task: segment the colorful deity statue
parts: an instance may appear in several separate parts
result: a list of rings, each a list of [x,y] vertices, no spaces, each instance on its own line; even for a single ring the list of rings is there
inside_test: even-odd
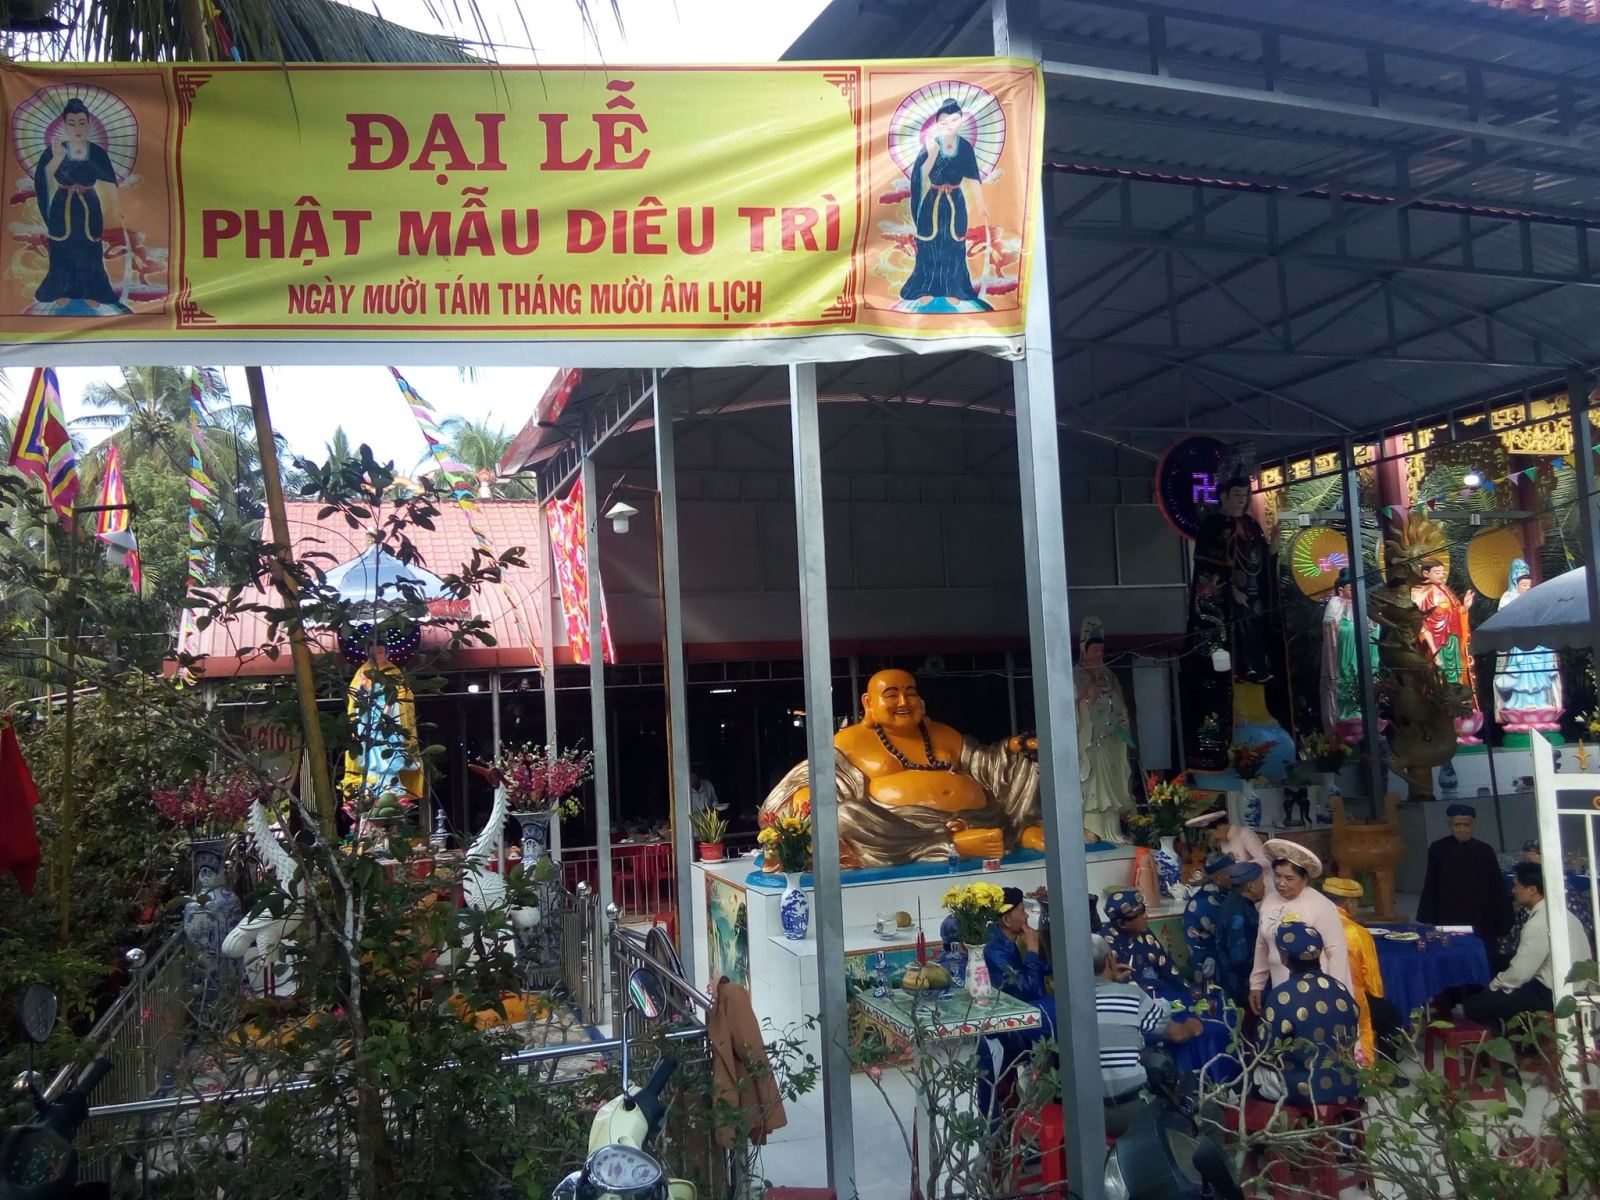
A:
[[[1468,613],[1477,596],[1470,588],[1460,598],[1447,584],[1448,568],[1441,560],[1429,557],[1420,562],[1421,580],[1411,587],[1412,602],[1423,616],[1419,640],[1445,684],[1457,690],[1466,710],[1455,720],[1458,742],[1475,745],[1479,740],[1476,735],[1482,724],[1482,714],[1477,700],[1475,671],[1470,649],[1471,628]]]
[[[1352,584],[1348,568],[1340,571],[1335,589],[1326,602],[1322,624],[1323,650],[1321,665],[1321,711],[1323,728],[1330,738],[1352,744],[1359,742],[1363,735],[1363,710],[1359,674],[1359,648],[1355,630]],[[1369,619],[1366,649],[1374,679],[1378,666],[1378,625]]]
[[[367,658],[349,684],[347,705],[355,750],[346,754],[342,790],[348,801],[360,815],[400,815],[395,810],[408,808],[422,796],[423,782],[414,699],[398,667],[391,662],[386,646],[381,642],[371,647]]]
[[[1496,721],[1508,732],[1546,731],[1559,729],[1563,703],[1563,688],[1557,653],[1545,646],[1529,649],[1514,649],[1498,656],[1493,680]],[[1533,581],[1528,564],[1520,558],[1514,560],[1510,568],[1507,591],[1500,598],[1500,608],[1504,609],[1531,588]]]
[[[1074,673],[1078,724],[1080,783],[1083,800],[1085,836],[1116,844],[1123,843],[1122,815],[1134,808],[1128,752],[1133,743],[1126,700],[1119,680],[1104,660],[1104,635],[1100,619],[1091,616],[1084,619],[1080,634],[1080,662]]]
[[[913,676],[903,670],[885,670],[873,675],[862,698],[864,717],[835,736],[834,785],[837,794],[841,864],[847,867],[883,867],[921,861],[944,861],[952,850],[961,858],[993,858],[1018,849],[1043,850],[1038,764],[1029,756],[1025,738],[985,746],[949,727],[929,720]],[[764,820],[786,813],[793,804],[811,799],[808,763],[798,763],[767,796],[760,811]]]

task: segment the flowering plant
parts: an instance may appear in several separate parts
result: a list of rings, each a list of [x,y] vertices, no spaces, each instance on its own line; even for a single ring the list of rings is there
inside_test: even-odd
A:
[[[219,830],[236,826],[244,820],[254,799],[265,799],[269,789],[259,781],[240,771],[215,777],[201,774],[185,784],[154,789],[151,794],[152,803],[160,815],[180,826],[193,831],[201,828]]]
[[[810,867],[812,855],[812,825],[809,801],[795,800],[784,814],[764,813],[761,818],[761,827],[757,840],[764,853],[764,861],[770,862],[776,859],[779,869],[786,874],[802,873]]]
[[[970,884],[953,886],[945,894],[941,903],[954,915],[958,939],[968,945],[981,945],[986,938],[988,925],[999,918],[1004,895],[1000,887],[986,882],[975,882]]]
[[[1184,782],[1185,776],[1181,774],[1169,781],[1152,774],[1147,781],[1148,801],[1129,822],[1139,824],[1134,819],[1141,816],[1147,819],[1143,824],[1154,837],[1176,836],[1182,833],[1185,821],[1196,812],[1197,802],[1193,790]]]
[[[1321,730],[1300,737],[1299,747],[1302,758],[1312,763],[1316,770],[1325,772],[1338,771],[1345,759],[1351,752],[1351,748],[1344,742],[1330,737]]]
[[[505,749],[493,765],[507,791],[512,810],[520,812],[551,812],[566,816],[576,815],[583,807],[577,794],[583,783],[592,776],[593,752],[572,747],[553,755],[543,745],[526,744]]]
[[[1272,743],[1256,743],[1254,744],[1234,744],[1228,749],[1228,763],[1242,780],[1254,779],[1259,773],[1272,750]]]

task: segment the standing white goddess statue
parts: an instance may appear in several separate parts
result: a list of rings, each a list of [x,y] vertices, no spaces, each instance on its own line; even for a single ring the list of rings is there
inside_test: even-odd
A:
[[[1122,815],[1133,808],[1128,754],[1133,743],[1126,700],[1120,682],[1104,661],[1104,628],[1097,617],[1085,617],[1080,630],[1080,661],[1074,672],[1079,742],[1080,782],[1083,800],[1085,838],[1118,844],[1127,841],[1122,832]]]

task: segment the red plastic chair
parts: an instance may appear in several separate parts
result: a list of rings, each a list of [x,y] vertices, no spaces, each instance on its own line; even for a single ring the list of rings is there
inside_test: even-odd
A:
[[[1302,1118],[1326,1130],[1326,1135],[1306,1142],[1306,1152],[1313,1160],[1309,1162],[1296,1156],[1275,1158],[1268,1165],[1268,1180],[1275,1185],[1274,1200],[1327,1200],[1341,1196],[1345,1189],[1355,1186],[1372,1190],[1373,1178],[1361,1165],[1361,1149],[1364,1139],[1364,1114],[1359,1108],[1337,1105],[1324,1105],[1311,1110],[1301,1110]]]
[[[1424,1054],[1426,1068],[1432,1072],[1436,1047],[1445,1053],[1444,1072],[1447,1082],[1452,1088],[1461,1090],[1469,1100],[1505,1099],[1504,1083],[1497,1076],[1489,1086],[1480,1085],[1479,1078],[1485,1058],[1478,1050],[1479,1046],[1490,1038],[1490,1031],[1478,1022],[1462,1019],[1447,1028],[1429,1028],[1425,1039]]]

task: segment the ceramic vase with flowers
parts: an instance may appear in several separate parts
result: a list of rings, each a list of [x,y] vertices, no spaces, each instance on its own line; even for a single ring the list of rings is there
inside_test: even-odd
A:
[[[779,901],[780,921],[786,938],[795,941],[804,940],[808,933],[810,908],[800,877],[811,866],[812,846],[812,826],[809,803],[798,799],[784,815],[764,814],[757,840],[763,851],[763,864],[774,865],[785,876],[785,886]]]
[[[492,766],[499,785],[505,788],[511,813],[518,820],[522,833],[524,871],[535,872],[549,855],[551,821],[562,817],[576,815],[582,808],[580,797],[582,785],[593,775],[593,752],[572,746],[558,753],[546,746],[529,743],[506,748]]]
[[[984,957],[984,945],[987,939],[989,925],[999,918],[1004,896],[1001,888],[993,884],[981,881],[949,888],[943,898],[943,905],[954,917],[954,938],[966,947],[965,989],[974,1000],[983,1000],[992,995],[994,989]]]
[[[1187,784],[1182,773],[1168,781],[1153,774],[1147,781],[1147,801],[1135,815],[1135,826],[1149,839],[1154,839],[1157,847],[1153,855],[1162,895],[1172,895],[1181,875],[1181,862],[1176,852],[1175,839],[1183,832],[1185,822],[1197,812],[1198,804],[1194,792]]]

